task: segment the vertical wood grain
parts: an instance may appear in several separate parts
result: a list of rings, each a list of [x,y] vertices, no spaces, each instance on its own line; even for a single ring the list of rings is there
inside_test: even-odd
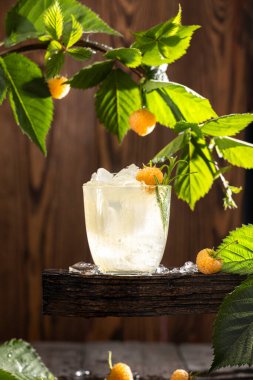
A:
[[[54,122],[48,138],[48,158],[44,158],[38,151],[17,129],[7,103],[0,108],[0,236],[1,258],[0,275],[1,281],[0,296],[1,304],[6,306],[0,311],[0,338],[7,339],[15,336],[30,339],[92,340],[97,339],[123,339],[193,341],[204,341],[210,338],[212,317],[200,316],[149,318],[110,318],[103,320],[87,320],[41,317],[41,272],[43,268],[56,267],[66,267],[77,261],[90,259],[84,226],[83,205],[81,186],[99,166],[115,171],[133,162],[140,165],[148,160],[172,138],[173,133],[165,127],[157,127],[154,133],[142,139],[130,132],[121,146],[97,122],[94,109],[94,90],[82,91],[72,90],[70,95],[62,101],[55,102]],[[169,68],[170,79],[187,85],[210,99],[218,114],[252,111],[252,58],[253,50],[249,49],[252,33],[249,15],[253,12],[249,0],[242,2],[235,0],[181,0],[184,22],[204,26],[196,34],[188,54]],[[173,197],[169,238],[164,261],[164,265],[181,265],[187,260],[193,260],[197,251],[203,247],[216,245],[229,230],[242,223],[243,193],[237,197],[239,206],[237,210],[224,212],[221,203],[222,190],[218,181],[206,198],[198,203],[194,214],[190,211],[187,205]],[[100,14],[106,21],[125,35],[127,45],[132,42],[132,31],[142,30],[165,20],[174,15],[178,8],[177,0],[156,0],[155,5],[153,0],[87,0],[83,2]],[[234,168],[228,176],[234,185],[243,184],[245,172]],[[62,72],[69,75],[81,68],[83,64],[68,60]],[[119,37],[98,37],[104,41],[118,47],[123,42]],[[7,2],[0,0],[2,21],[6,10],[15,2]],[[41,52],[32,55],[41,66],[44,61]],[[3,23],[0,23],[1,35],[3,37]]]

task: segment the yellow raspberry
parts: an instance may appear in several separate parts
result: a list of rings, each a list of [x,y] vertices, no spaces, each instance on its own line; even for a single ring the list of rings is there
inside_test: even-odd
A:
[[[155,115],[148,110],[144,108],[134,112],[130,115],[129,120],[130,128],[134,131],[139,135],[141,136],[145,136],[153,131],[156,125],[156,119]]]
[[[145,167],[142,169],[138,170],[137,174],[136,175],[136,179],[141,182],[143,182],[147,185],[153,185],[153,186],[157,184],[156,179],[161,184],[163,181],[163,174],[161,170],[159,168],[155,167]]]
[[[199,271],[204,274],[212,274],[216,273],[220,271],[222,267],[222,262],[214,257],[211,256],[214,254],[214,250],[207,248],[205,248],[198,253],[196,259],[196,263]]]
[[[176,369],[178,370],[175,370],[172,374],[170,378],[170,380],[189,380],[190,378],[189,374],[184,370],[180,369]]]
[[[130,368],[127,364],[123,363],[116,363],[113,367],[112,364],[112,354],[110,350],[109,353],[108,360],[110,371],[110,372],[106,379],[109,380],[133,380],[133,376],[132,372]]]
[[[129,366],[123,363],[116,363],[112,368],[109,375],[107,376],[107,380],[133,380],[133,375],[131,370]]]
[[[61,99],[67,95],[69,93],[70,89],[70,85],[68,84],[62,84],[68,80],[69,79],[63,76],[58,76],[60,77],[55,77],[50,79],[47,81],[49,89],[50,92],[52,97],[55,99]]]

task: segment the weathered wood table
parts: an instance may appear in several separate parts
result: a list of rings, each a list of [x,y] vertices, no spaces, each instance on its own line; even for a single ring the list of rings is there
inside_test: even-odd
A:
[[[202,313],[215,313],[226,294],[232,291],[245,277],[220,273],[210,276],[199,273],[162,272],[151,276],[115,276],[98,274],[90,267],[80,272],[74,272],[78,265],[72,271],[66,270],[47,270],[43,272],[43,313],[49,315],[87,317],[125,316],[155,316],[175,314]],[[185,344],[177,346],[172,344],[160,343],[107,342],[103,343],[71,344],[67,343],[43,343],[35,345],[45,362],[54,373],[64,379],[72,380],[83,379],[95,380],[104,379],[108,371],[107,357],[109,350],[113,352],[113,362],[122,361],[128,363],[136,375],[136,379],[168,380],[172,372],[177,368],[184,368],[190,371],[207,371],[211,364],[212,352],[210,345],[193,345]],[[245,368],[239,369],[233,369],[229,368],[200,378],[205,379],[229,380],[240,378],[253,380],[253,371]]]
[[[176,345],[164,343],[149,343],[127,342],[125,343],[113,342],[88,343],[84,344],[66,343],[63,342],[59,343],[35,343],[34,345],[44,361],[54,374],[62,380],[101,380],[105,378],[108,373],[108,364],[107,359],[109,349],[113,354],[113,362],[122,361],[128,363],[131,367],[135,375],[135,379],[144,380],[169,380],[171,373],[178,368],[183,368],[189,371],[207,371],[211,363],[212,351],[210,345],[200,344],[188,344]],[[207,375],[200,378],[204,380],[218,380],[253,379],[253,371],[248,369],[230,369],[221,370],[211,375]]]
[[[77,274],[68,270],[45,270],[43,274],[43,313],[49,315],[87,317],[124,316],[156,316],[176,314],[201,313],[215,313],[227,293],[231,292],[245,277],[221,273],[209,276],[198,273],[187,274],[183,273],[169,273],[140,276],[118,276],[95,274],[90,274],[89,270]]]

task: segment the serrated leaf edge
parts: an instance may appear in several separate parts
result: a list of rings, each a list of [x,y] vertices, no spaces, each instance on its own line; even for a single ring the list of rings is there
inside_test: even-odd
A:
[[[215,333],[217,326],[218,322],[219,324],[218,318],[224,314],[223,310],[222,309],[227,306],[225,305],[230,302],[230,298],[234,299],[237,295],[237,293],[244,289],[244,288],[252,286],[253,287],[253,275],[252,275],[242,282],[240,285],[236,286],[234,290],[225,297],[222,303],[219,308],[214,324],[213,329],[213,339],[212,337],[213,342],[212,346],[213,348],[214,356],[209,372],[212,372],[218,369],[225,367],[239,366],[239,367],[243,365],[248,365],[248,363],[244,361],[240,361],[236,363],[222,362],[220,364],[216,364],[217,360],[215,358],[216,353],[214,352],[216,351],[215,346]],[[248,285],[248,282],[252,283]],[[252,320],[252,325],[253,323],[253,318]]]
[[[45,144],[41,144],[36,133],[36,131],[33,126],[33,124],[28,113],[27,112],[26,108],[23,103],[22,99],[21,99],[16,87],[10,75],[3,59],[0,56],[0,63],[2,66],[4,70],[6,76],[11,85],[10,93],[11,92],[14,90],[14,91],[19,100],[23,110],[32,127],[33,132],[37,142],[37,144],[44,154],[46,154],[46,148]],[[30,138],[30,136],[21,128],[21,131]],[[17,124],[21,127],[21,126],[18,119],[15,117]]]

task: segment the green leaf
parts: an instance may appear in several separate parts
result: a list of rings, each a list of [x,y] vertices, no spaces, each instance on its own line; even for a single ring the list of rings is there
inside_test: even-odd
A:
[[[210,103],[208,100],[189,88],[180,84],[171,82],[166,83],[162,82],[152,81],[147,81],[144,86],[145,91],[147,91],[146,97],[149,104],[152,102],[152,95],[155,90],[160,97],[161,97],[163,101],[163,105],[167,105],[166,110],[170,107],[171,111],[166,124],[159,120],[163,124],[172,128],[174,127],[176,122],[180,120],[186,120],[191,123],[199,123],[211,118],[217,116]],[[168,123],[168,119],[170,120]]]
[[[179,114],[177,115],[173,112],[175,116],[175,121],[184,120],[191,123],[199,123],[211,118],[217,116],[210,103],[208,100],[189,88],[180,84],[172,82],[164,83],[165,82],[148,81],[145,86],[145,90],[149,92],[157,86],[158,90],[157,90],[167,104],[172,103],[175,108],[179,110]]]
[[[179,151],[185,147],[185,146],[189,141],[190,136],[189,135],[188,133],[184,133],[180,134],[173,140],[167,145],[158,153],[156,155],[152,160],[153,163],[156,163],[161,162],[166,160],[166,158],[172,156]]]
[[[251,123],[253,122],[253,114],[245,113],[247,114],[233,114],[219,117],[206,122],[205,122],[201,128],[203,133],[212,136],[232,136],[238,133],[247,127]]]
[[[182,8],[180,4],[179,5],[179,9],[177,15],[170,19],[171,22],[176,25],[181,25],[182,17]]]
[[[238,194],[239,193],[242,191],[242,187],[231,186],[230,184],[229,188],[231,189],[232,193]]]
[[[238,365],[253,365],[253,348],[252,344],[253,338],[253,310],[252,306],[253,302],[253,277],[250,277],[234,290],[231,294],[227,295],[220,308],[217,316],[214,328],[213,344],[214,348],[214,359],[212,365],[211,370],[215,370],[222,367]]]
[[[5,74],[3,69],[0,64],[0,105],[1,105],[6,97],[7,89],[7,87],[5,75]]]
[[[183,132],[187,130],[190,132],[194,132],[196,136],[201,137],[202,139],[203,135],[199,126],[197,123],[191,123],[184,121],[179,121],[181,122],[177,122],[174,129],[177,133],[179,133]]]
[[[159,207],[163,226],[164,232],[168,228],[170,212],[169,213],[171,194],[171,186],[167,185],[161,186],[159,186],[159,182],[155,176],[155,178],[157,186],[155,186],[155,190],[157,203]]]
[[[230,169],[231,170],[232,167],[231,166],[228,166],[220,168],[216,171],[215,176],[214,178],[217,179],[221,176],[220,175],[227,173]],[[231,187],[233,186],[228,186]],[[231,190],[232,192],[232,189]]]
[[[167,58],[167,63],[173,63],[184,55],[189,47],[192,36],[194,32],[201,27],[198,25],[193,25],[189,26],[179,26],[177,32],[172,34],[167,37],[164,36],[160,38],[159,48],[163,56]]]
[[[154,91],[152,90],[157,90],[157,89],[166,87],[166,86],[169,82],[169,80],[163,81],[156,80],[152,79],[148,80],[146,80],[143,85],[143,89],[148,93]]]
[[[5,41],[6,46],[10,46],[18,43],[30,38],[36,38],[47,34],[46,31],[43,18],[44,13],[48,8],[54,4],[55,0],[19,0],[13,8],[8,12],[6,20],[6,33],[7,37]],[[71,19],[71,15],[73,15],[77,21],[81,24],[85,33],[105,33],[115,35],[120,35],[120,34],[108,26],[99,16],[86,6],[75,0],[60,0],[59,2],[61,7],[63,18],[68,23]]]
[[[5,371],[1,369],[0,370],[0,379],[3,380],[19,380],[16,376],[7,371]]]
[[[232,138],[228,137],[215,138],[215,143],[219,151],[226,160],[233,165],[249,169],[253,168],[253,144],[252,144]]]
[[[63,47],[60,42],[56,41],[57,40],[52,40],[49,44],[47,49],[47,53],[57,53],[61,51],[63,51]]]
[[[143,57],[142,61],[144,65],[152,66],[158,66],[164,63],[172,63],[183,56],[188,48],[193,34],[199,27],[198,25],[186,26],[181,26],[181,10],[180,8],[178,15],[164,23],[162,23],[142,32],[134,33],[137,41],[131,46],[142,51]]]
[[[82,36],[83,32],[83,30],[82,26],[76,19],[72,14],[71,17],[71,24],[70,22],[67,26],[66,24],[65,27],[66,32],[64,31],[63,41],[67,49],[74,45]]]
[[[25,380],[37,379],[54,380],[55,378],[42,362],[39,356],[32,346],[23,340],[19,340],[13,339],[13,340],[6,342],[0,346],[0,367],[2,371],[6,371],[4,375],[9,377],[6,377],[6,380],[12,379]],[[11,373],[12,377],[10,377]]]
[[[249,224],[230,232],[228,236],[223,240],[221,244],[217,249],[217,257],[221,259],[223,263],[222,270],[225,272],[243,274],[253,274],[253,225]]]
[[[215,167],[209,150],[204,139],[198,138],[192,135],[190,141],[183,149],[181,157],[182,162],[179,162],[177,170],[177,177],[175,181],[175,190],[179,199],[181,199],[187,202],[192,210],[195,208],[195,203],[209,191],[213,183],[215,172]]]
[[[86,67],[82,69],[69,80],[69,82],[72,88],[85,89],[96,86],[97,85],[105,79],[112,70],[113,66],[113,62],[111,61],[105,61],[101,62],[97,62],[92,65]]]
[[[111,59],[116,59],[120,61],[126,65],[126,66],[134,68],[140,65],[142,61],[142,57],[141,53],[138,49],[132,48],[119,48],[109,51],[105,54],[106,58]]]
[[[70,48],[65,52],[72,57],[77,60],[84,61],[90,58],[92,55],[93,54],[91,49],[87,48],[79,47],[72,47],[74,48]]]
[[[181,111],[180,109],[175,102],[173,102],[170,96],[168,96],[163,89],[158,89],[157,91],[161,97],[164,101],[165,103],[171,110],[176,121],[177,120],[185,120],[184,116]],[[173,126],[174,128],[174,125]]]
[[[121,142],[129,128],[129,117],[131,113],[141,108],[141,98],[139,88],[135,82],[131,78],[131,77],[120,69],[116,69],[109,74],[100,87],[96,95],[96,108],[97,114],[100,120],[104,125],[106,129],[117,136],[120,142]]]
[[[51,41],[48,47],[47,51],[45,55],[45,62],[46,74],[47,78],[50,78],[58,75],[64,63],[64,53],[62,49],[62,45],[57,41],[53,40],[54,41]]]
[[[63,51],[59,51],[58,53],[52,53],[48,54],[45,62],[46,70],[46,74],[47,78],[49,78],[57,76],[59,74],[62,67],[64,63],[64,55]]]
[[[51,37],[56,40],[58,40],[61,38],[63,30],[63,17],[60,5],[59,4],[58,0],[55,0],[55,1],[52,6],[49,7],[44,14],[44,22],[46,30]]]
[[[40,148],[43,153],[46,153],[45,139],[51,124],[53,113],[53,105],[47,85],[38,66],[33,62],[27,58],[18,54],[13,53],[0,60],[0,65],[4,71],[9,90],[10,103],[17,123],[25,134]]]
[[[28,375],[24,375],[21,373],[16,373],[14,374],[8,371],[3,371],[5,370],[0,369],[0,379],[3,380],[46,380],[40,377],[36,377],[36,378],[32,376]],[[56,380],[56,378],[52,376],[50,380]]]
[[[146,105],[150,112],[154,113],[155,114],[157,121],[161,124],[167,127],[173,128],[177,120],[176,119],[169,105],[164,101],[163,97],[161,97],[160,93],[155,90],[155,91],[150,92],[145,94],[145,99]]]

